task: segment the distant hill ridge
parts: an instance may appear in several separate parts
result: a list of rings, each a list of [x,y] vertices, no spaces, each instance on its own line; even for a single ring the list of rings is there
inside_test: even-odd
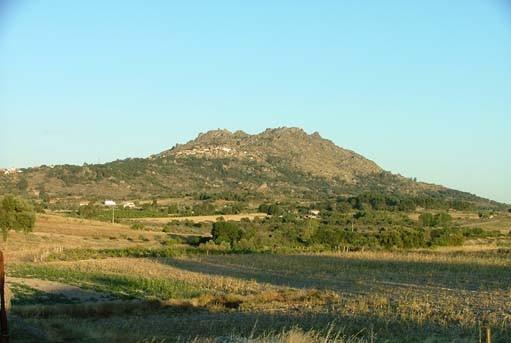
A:
[[[332,142],[323,138],[316,132],[310,135],[300,128],[284,128],[268,129],[258,134],[250,135],[242,131],[231,132],[227,130],[216,130],[201,134],[195,139],[183,145],[179,145],[156,156],[159,157],[174,157],[191,156],[209,158],[217,158],[222,157],[254,160],[261,163],[271,163],[272,159],[279,158],[284,160],[294,168],[313,175],[328,178],[337,177],[348,182],[353,182],[356,176],[378,173],[384,171],[373,162],[352,151],[338,147]]]
[[[434,197],[475,202],[494,206],[499,204],[471,194],[453,190],[441,186],[419,182],[385,171],[375,163],[352,151],[336,146],[332,141],[322,138],[318,132],[307,134],[303,129],[282,127],[266,130],[258,134],[251,135],[241,131],[215,130],[204,133],[185,144],[178,144],[172,148],[147,158],[131,158],[100,164],[46,166],[23,169],[23,173],[0,174],[0,193],[11,192],[36,197],[41,193],[48,194],[54,197],[135,199],[155,197],[180,196],[203,192],[216,193],[241,193],[270,200],[281,199],[293,199],[316,200],[334,196],[347,196],[370,192],[388,194]]]

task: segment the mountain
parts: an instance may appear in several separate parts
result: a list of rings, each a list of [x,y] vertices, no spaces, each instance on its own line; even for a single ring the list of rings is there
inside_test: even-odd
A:
[[[46,166],[23,169],[21,173],[12,173],[0,176],[0,191],[20,193],[34,197],[44,192],[54,198],[95,198],[136,199],[156,197],[177,197],[199,193],[223,193],[248,194],[253,197],[272,199],[280,198],[317,200],[325,197],[357,195],[366,192],[415,196],[430,196],[444,199],[467,201],[489,205],[497,204],[470,194],[453,190],[440,186],[419,182],[385,171],[375,163],[352,151],[341,148],[317,133],[309,134],[298,128],[275,128],[253,135],[241,131],[215,130],[200,134],[196,139],[147,158],[132,158],[100,164],[78,166],[70,165]]]
[[[181,158],[189,156],[206,159],[224,158],[242,161],[254,161],[270,168],[277,163],[285,164],[290,168],[311,175],[328,179],[336,178],[353,183],[357,176],[379,173],[384,171],[373,162],[353,152],[338,147],[332,142],[323,138],[317,133],[309,135],[301,129],[295,128],[278,128],[276,129],[269,129],[257,135],[249,135],[241,131],[232,133],[227,130],[216,130],[201,134],[194,140],[157,155],[159,157]]]

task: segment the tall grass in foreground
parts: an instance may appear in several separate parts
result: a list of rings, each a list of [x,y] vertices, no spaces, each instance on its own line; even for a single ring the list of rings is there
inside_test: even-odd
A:
[[[187,342],[192,343],[363,343],[370,342],[370,339],[364,338],[360,333],[356,335],[348,336],[341,331],[335,330],[333,324],[330,327],[323,331],[313,330],[305,331],[298,327],[292,328],[278,333],[272,332],[257,336],[252,334],[248,337],[243,337],[235,335],[211,338],[197,337],[195,339],[178,341],[183,343]],[[140,341],[138,343],[168,343],[165,339],[152,338]]]

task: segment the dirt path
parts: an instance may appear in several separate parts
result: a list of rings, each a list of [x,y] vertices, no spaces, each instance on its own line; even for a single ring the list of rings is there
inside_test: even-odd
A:
[[[25,278],[7,277],[7,285],[20,284],[31,288],[40,291],[51,294],[63,296],[70,299],[85,302],[110,301],[113,299],[111,296],[93,291],[83,289],[79,287],[53,281],[49,281],[40,279]]]

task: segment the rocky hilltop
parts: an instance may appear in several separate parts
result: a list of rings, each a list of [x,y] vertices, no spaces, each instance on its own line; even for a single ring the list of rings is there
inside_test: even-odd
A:
[[[271,164],[276,159],[287,162],[291,167],[312,175],[329,179],[337,178],[346,182],[354,182],[356,177],[366,175],[379,173],[383,171],[380,167],[373,162],[354,152],[339,147],[329,140],[323,138],[316,132],[310,135],[300,128],[277,128],[275,129],[268,129],[261,133],[254,135],[250,135],[242,131],[231,132],[227,130],[216,130],[201,134],[195,139],[183,145],[179,145],[158,155],[160,157],[193,157],[210,159],[219,158],[230,158],[255,161],[259,163]]]

